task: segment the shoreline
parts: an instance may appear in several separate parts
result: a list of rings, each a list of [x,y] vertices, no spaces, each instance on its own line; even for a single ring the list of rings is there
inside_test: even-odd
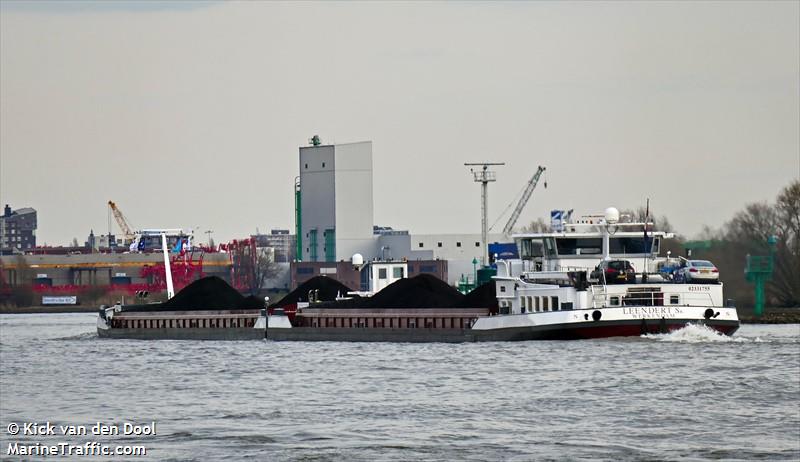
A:
[[[64,313],[97,313],[99,310],[99,306],[32,306],[28,307],[0,307],[0,314],[41,314]]]

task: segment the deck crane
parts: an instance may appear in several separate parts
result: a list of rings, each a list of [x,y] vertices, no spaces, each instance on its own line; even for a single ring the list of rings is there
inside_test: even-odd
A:
[[[123,234],[126,241],[134,240],[134,232],[127,220],[119,209],[113,201],[109,200],[108,203],[109,208],[118,224]]]
[[[504,235],[509,235],[509,234],[516,223],[521,213],[531,196],[533,191],[536,187],[542,174],[546,169],[545,167],[539,166],[536,172],[529,181],[517,205],[503,229]],[[548,185],[545,181],[545,187]]]

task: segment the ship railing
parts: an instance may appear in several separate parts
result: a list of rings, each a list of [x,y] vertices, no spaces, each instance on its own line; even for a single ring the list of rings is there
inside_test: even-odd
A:
[[[715,304],[712,296],[710,293],[702,292],[683,292],[679,294],[681,298],[679,305],[706,306],[711,307],[718,306],[721,304]]]
[[[590,290],[591,294],[592,308],[604,308],[606,307],[615,308],[623,306],[688,306],[711,307],[721,306],[719,303],[715,303],[711,293],[682,292],[678,293],[650,292],[620,293],[608,294],[606,285],[591,285]],[[673,303],[670,299],[671,296],[678,296],[677,303]],[[615,303],[611,303],[611,297],[616,298]]]
[[[592,308],[598,308],[608,306],[608,295],[606,285],[599,286],[591,285],[590,289],[592,296]]]
[[[558,265],[557,265],[556,267],[556,271],[567,272],[579,272],[583,271],[590,272],[593,269],[581,266]]]

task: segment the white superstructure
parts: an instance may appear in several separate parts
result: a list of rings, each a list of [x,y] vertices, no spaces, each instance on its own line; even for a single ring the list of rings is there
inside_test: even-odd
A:
[[[735,307],[723,299],[723,284],[710,278],[707,282],[678,283],[660,269],[673,262],[658,255],[661,240],[673,237],[670,233],[648,231],[652,223],[620,223],[617,209],[609,208],[604,215],[586,217],[565,224],[561,232],[521,234],[513,236],[519,249],[520,260],[498,260],[495,281],[499,309],[497,315],[479,319],[473,328],[487,330],[552,328],[563,338],[587,336],[632,335],[638,327],[643,333],[656,329],[664,331],[689,322],[703,322],[729,334],[738,327],[738,316]]]

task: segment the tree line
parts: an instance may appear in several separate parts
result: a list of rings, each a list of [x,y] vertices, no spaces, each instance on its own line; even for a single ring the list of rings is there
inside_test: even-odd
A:
[[[746,281],[745,272],[746,257],[750,255],[755,256],[767,256],[774,252],[774,268],[772,278],[766,285],[766,302],[768,306],[789,307],[800,307],[800,180],[796,180],[781,190],[774,202],[761,202],[748,204],[720,228],[705,227],[699,239],[710,242],[709,248],[698,252],[698,258],[708,259],[715,263],[720,270],[721,277],[727,285],[726,290],[727,296],[735,299],[740,306],[752,306],[754,302],[752,285]],[[767,244],[772,235],[776,238],[774,247]]]

